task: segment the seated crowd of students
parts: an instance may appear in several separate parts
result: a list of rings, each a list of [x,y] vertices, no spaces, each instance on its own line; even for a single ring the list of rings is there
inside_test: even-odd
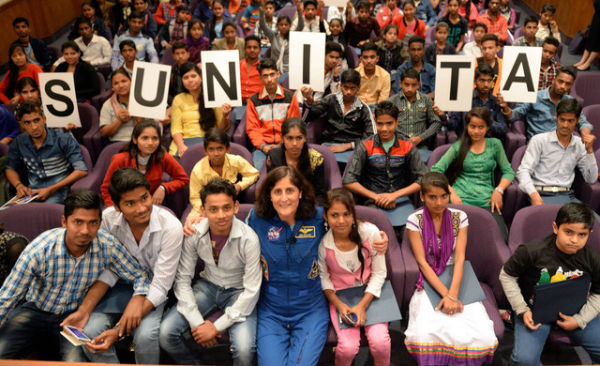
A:
[[[337,335],[335,365],[351,365],[360,345],[360,327],[366,325],[366,309],[380,294],[387,275],[385,256],[389,236],[407,237],[421,273],[410,302],[405,347],[420,365],[490,363],[499,342],[482,302],[463,305],[459,298],[470,221],[463,210],[447,207],[449,203],[482,207],[494,219],[507,242],[510,224],[502,214],[505,192],[515,180],[532,205],[563,204],[553,225],[554,235],[520,246],[498,274],[513,311],[516,343],[510,359],[516,364],[537,364],[552,324],[534,324],[528,302],[541,270],[589,273],[592,277],[591,296],[580,312],[556,322],[598,362],[600,256],[586,245],[596,214],[575,197],[572,187],[577,169],[589,185],[599,180],[591,123],[584,117],[581,104],[569,94],[581,67],[559,65],[557,54],[561,43],[553,5],[544,5],[540,17],[525,17],[521,37],[513,39],[519,24],[507,0],[460,0],[349,1],[344,7],[325,7],[322,0],[199,1],[84,1],[59,59],[55,59],[44,42],[30,35],[28,19],[19,16],[12,23],[18,39],[9,48],[9,70],[0,84],[0,144],[8,145],[4,171],[12,194],[21,197],[37,194],[36,201],[64,204],[63,227],[46,231],[29,243],[18,233],[0,232],[0,358],[26,358],[42,339],[55,338],[62,360],[119,363],[114,345],[124,336],[132,335],[136,363],[157,364],[166,357],[175,364],[202,364],[205,348],[216,345],[227,330],[234,365],[315,365],[319,361],[331,322]],[[41,102],[38,75],[43,72],[73,72],[77,102],[87,103],[102,93],[99,73],[106,75],[110,91],[98,112],[103,147],[122,142],[123,148],[111,158],[98,191],[68,189],[90,172],[72,125],[49,129]],[[166,114],[153,120],[133,116],[128,109],[135,60],[155,62],[169,53],[173,61]],[[239,50],[242,106],[205,107],[200,64],[203,50]],[[500,91],[503,46],[510,44],[543,48],[536,103],[506,103]],[[471,55],[476,61],[471,111],[446,113],[435,104],[436,56],[452,54]],[[326,33],[324,91],[288,90],[290,31]],[[364,326],[375,365],[390,365],[391,343],[387,322]],[[524,121],[527,146],[516,172],[510,164],[506,137],[516,121]],[[385,212],[395,230],[387,233],[357,216],[356,205],[370,206]],[[65,325],[77,327],[92,340],[80,348],[58,335]],[[171,210],[169,198],[188,190],[188,214],[178,219]],[[365,284],[364,295],[358,304],[345,304],[335,291]],[[241,197],[254,185],[258,186],[246,222],[237,218]],[[232,153],[232,133],[245,141],[253,161]],[[201,144],[205,155],[187,174],[181,163]],[[344,170],[340,187],[330,186],[327,164],[337,164]],[[444,156],[431,160],[439,135],[449,144]],[[434,305],[423,289],[425,280],[443,299]],[[450,285],[445,285],[439,277],[449,265],[455,269]],[[324,145],[326,155],[308,144]]]

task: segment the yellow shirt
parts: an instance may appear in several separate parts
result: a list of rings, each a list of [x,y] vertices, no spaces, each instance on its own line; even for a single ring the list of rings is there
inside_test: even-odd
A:
[[[202,203],[200,196],[200,192],[205,185],[213,178],[222,178],[240,186],[242,190],[245,190],[257,181],[259,176],[259,171],[240,155],[226,154],[223,169],[223,176],[221,176],[211,167],[207,156],[201,159],[194,167],[191,173],[190,180],[190,201],[194,209],[190,212],[189,217],[196,217],[200,216],[200,210]],[[242,178],[238,183],[238,173]]]
[[[200,116],[198,103],[195,103],[192,95],[188,93],[180,93],[172,100],[171,115],[171,123],[170,127],[172,136],[177,133],[182,134],[184,139],[189,138],[204,137],[205,133],[200,124]],[[223,116],[221,108],[213,108],[215,115],[217,127],[221,127]],[[177,146],[173,140],[168,151],[171,155],[175,155],[177,151]]]
[[[385,70],[379,66],[376,65],[375,73],[369,78],[364,71],[364,67],[361,63],[355,70],[361,75],[361,83],[358,95],[361,100],[367,104],[372,105],[387,100],[390,94],[391,81],[390,74]]]

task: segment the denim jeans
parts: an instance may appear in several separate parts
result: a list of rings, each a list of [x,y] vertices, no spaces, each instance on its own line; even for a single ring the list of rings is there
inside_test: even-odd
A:
[[[353,154],[354,150],[351,149],[346,151],[338,153],[334,153],[337,162],[346,164],[349,160],[351,155]],[[327,146],[331,146],[338,145],[338,143],[322,143],[322,145]]]
[[[159,333],[162,316],[164,309],[164,303],[145,315],[140,324],[133,332],[133,342],[135,349],[135,355],[136,363],[141,364],[158,364],[160,360],[159,337]],[[96,337],[106,330],[111,329],[120,318],[121,314],[110,314],[98,312],[93,312],[84,328],[84,333],[91,339]],[[114,363],[119,363],[114,344],[109,350],[103,353],[91,353],[84,347],[84,351],[89,360],[93,362]]]
[[[259,171],[261,171],[262,167],[264,164],[266,160],[266,154],[264,154],[261,150],[257,149],[252,152],[253,164],[255,168]]]
[[[195,342],[191,334],[189,323],[177,310],[176,305],[168,313],[162,323],[160,331],[160,345],[174,361],[180,364],[203,364],[199,354],[203,348]],[[256,331],[257,323],[256,308],[244,321],[235,323],[228,328],[234,365],[253,365],[256,352]],[[200,279],[193,285],[193,291],[195,295],[198,309],[205,318],[218,309],[222,310],[234,304],[243,289],[226,289],[218,286],[204,279]]]
[[[40,310],[32,302],[27,302],[15,308],[8,314],[8,318],[0,329],[0,359],[16,359],[24,357],[40,346],[54,343],[58,343],[60,356],[63,361],[72,362],[85,362],[86,360],[81,347],[73,346],[67,339],[60,335],[62,328],[59,324],[71,313],[58,315]]]
[[[515,321],[514,330],[515,341],[510,360],[510,365],[541,365],[540,357],[544,347],[547,338],[552,328],[552,324],[544,324],[535,331],[528,330],[521,317],[514,316]],[[600,363],[600,320],[597,316],[583,329],[578,328],[575,330],[566,332],[573,342],[583,347],[589,354],[594,364]]]

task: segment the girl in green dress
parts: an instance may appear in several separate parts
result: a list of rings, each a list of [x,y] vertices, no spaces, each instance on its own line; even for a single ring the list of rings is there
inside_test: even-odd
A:
[[[507,231],[501,212],[503,205],[503,194],[514,178],[514,173],[508,160],[501,141],[495,138],[485,137],[492,122],[489,110],[483,107],[475,107],[465,117],[466,127],[460,140],[454,143],[438,162],[430,170],[445,173],[449,179],[451,196],[450,197],[451,203],[458,204],[466,204],[481,207],[491,212],[495,219],[506,241]],[[502,175],[499,183],[495,183],[495,174],[496,166],[500,168]]]

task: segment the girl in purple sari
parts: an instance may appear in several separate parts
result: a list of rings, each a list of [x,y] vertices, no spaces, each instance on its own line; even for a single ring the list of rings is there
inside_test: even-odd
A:
[[[491,363],[497,344],[492,322],[489,318],[481,301],[465,305],[458,299],[463,273],[467,241],[468,219],[464,212],[447,206],[450,194],[447,179],[442,173],[430,172],[423,176],[421,182],[421,197],[425,207],[411,214],[407,219],[406,230],[412,250],[421,272],[417,284],[417,289],[411,299],[409,310],[409,322],[405,342],[408,350],[420,365],[480,365],[485,362]],[[423,288],[425,280],[443,297],[439,303],[433,305]],[[453,265],[452,280],[448,288],[438,277],[447,267]]]

